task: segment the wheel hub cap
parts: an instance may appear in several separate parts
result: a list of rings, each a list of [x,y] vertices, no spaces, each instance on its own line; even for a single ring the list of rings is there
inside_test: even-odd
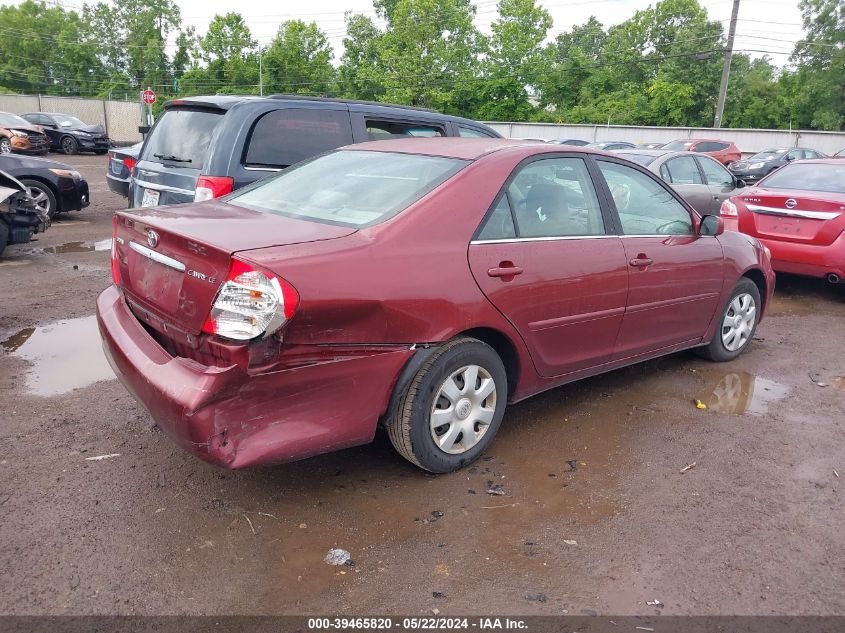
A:
[[[748,341],[753,331],[756,320],[756,304],[754,299],[749,293],[743,293],[734,298],[729,305],[722,323],[721,334],[723,344],[728,351],[736,351],[744,346]]]
[[[495,383],[490,373],[479,365],[468,365],[459,369],[446,378],[436,393],[430,417],[430,425],[431,437],[440,450],[450,454],[460,454],[472,448],[484,436],[493,420],[496,409],[496,390]]]

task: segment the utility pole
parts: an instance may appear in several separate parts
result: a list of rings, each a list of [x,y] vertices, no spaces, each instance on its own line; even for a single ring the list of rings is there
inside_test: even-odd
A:
[[[259,45],[258,50],[259,72],[259,80],[260,96],[263,96],[263,65],[262,61],[263,53],[263,47]]]
[[[713,127],[719,129],[722,125],[722,121],[728,85],[735,33],[736,29],[740,0],[733,0],[733,5],[731,18],[723,67],[717,103],[717,107]]]

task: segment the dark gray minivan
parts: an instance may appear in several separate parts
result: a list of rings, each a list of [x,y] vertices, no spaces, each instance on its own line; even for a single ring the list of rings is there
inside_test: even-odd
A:
[[[501,137],[491,128],[475,121],[422,109],[366,102],[283,95],[268,97],[220,95],[173,100],[165,104],[165,110],[149,133],[133,172],[129,193],[129,207],[138,207],[185,203],[218,197],[305,159],[347,144],[406,136],[436,137],[440,136]]]

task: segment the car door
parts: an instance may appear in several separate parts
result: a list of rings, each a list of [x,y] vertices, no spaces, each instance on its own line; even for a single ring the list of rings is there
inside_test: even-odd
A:
[[[613,357],[619,359],[641,356],[666,348],[700,341],[718,307],[724,277],[722,248],[717,238],[696,235],[694,217],[670,189],[647,171],[601,157],[596,160],[622,232],[622,240],[629,271],[629,288],[626,309]]]
[[[59,147],[59,142],[61,133],[55,120],[48,115],[40,114],[38,117],[38,124],[42,126],[44,132],[48,137],[52,147]]]
[[[469,247],[469,263],[477,283],[489,300],[518,330],[526,344],[537,372],[543,376],[556,376],[603,364],[611,358],[624,311],[628,280],[625,253],[620,238],[609,230],[609,214],[600,206],[587,161],[582,156],[545,157],[529,160],[516,168],[484,220]]]
[[[711,205],[711,193],[710,189],[703,179],[697,163],[692,155],[682,155],[668,160],[660,166],[659,171],[661,178],[668,183],[695,209],[702,213],[708,213]]]
[[[695,207],[700,213],[718,215],[722,202],[732,196],[737,194],[739,190],[736,185],[736,181],[732,174],[718,161],[703,155],[694,157],[700,166],[709,190],[709,197],[708,204],[702,207]]]

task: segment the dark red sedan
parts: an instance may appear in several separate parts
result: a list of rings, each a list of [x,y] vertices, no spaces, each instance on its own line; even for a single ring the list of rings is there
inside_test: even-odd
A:
[[[782,272],[826,278],[833,283],[839,283],[845,276],[845,162],[833,159],[817,159],[790,163],[763,179],[753,188],[722,203],[721,214],[729,227],[757,238],[771,250],[773,269]]]
[[[773,291],[774,277],[765,247],[738,232],[724,233],[720,217],[698,215],[666,185],[642,167],[609,154],[576,148],[494,139],[415,139],[358,144],[310,160],[222,199],[183,206],[127,210],[114,215],[113,284],[98,297],[97,312],[106,353],[120,379],[180,446],[208,462],[231,468],[282,462],[370,442],[381,423],[402,456],[432,473],[452,471],[476,459],[492,441],[508,404],[571,381],[686,348],[696,348],[715,361],[731,360],[746,349]]]

